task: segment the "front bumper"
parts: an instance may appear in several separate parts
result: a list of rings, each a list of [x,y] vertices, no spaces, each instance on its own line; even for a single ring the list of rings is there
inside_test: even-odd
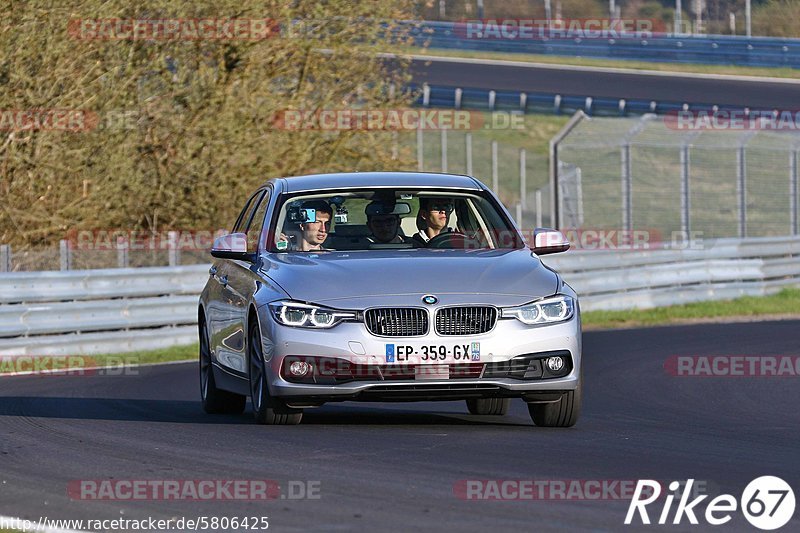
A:
[[[535,327],[527,326],[514,319],[500,319],[491,332],[472,336],[440,336],[433,332],[421,337],[381,338],[369,333],[363,323],[343,323],[329,330],[315,330],[286,327],[275,322],[263,306],[260,310],[263,350],[267,364],[270,394],[294,405],[312,405],[326,402],[351,400],[362,401],[454,400],[471,398],[518,397],[530,401],[554,401],[562,392],[576,389],[579,385],[581,365],[581,338],[579,313],[568,321],[559,324]],[[515,357],[556,352],[568,353],[572,370],[562,377],[552,378],[522,379],[499,377],[461,377],[454,379],[366,380],[362,379],[333,384],[315,384],[290,382],[282,377],[281,370],[285,358],[322,356],[346,360],[358,365],[378,365],[391,368],[385,357],[387,344],[469,344],[480,343],[480,362],[489,367],[508,362]]]

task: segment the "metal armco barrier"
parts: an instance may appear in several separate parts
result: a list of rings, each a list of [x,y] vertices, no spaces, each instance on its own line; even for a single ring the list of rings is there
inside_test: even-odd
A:
[[[182,267],[11,273],[0,275],[0,355],[58,355],[108,353],[153,349],[195,342],[198,296],[208,276],[208,264]],[[579,293],[583,311],[642,308],[774,293],[785,287],[800,286],[800,236],[744,239],[722,239],[685,249],[639,250],[576,250],[543,258],[545,264],[559,270],[565,279]]]
[[[622,37],[618,38],[513,38],[492,37],[491,31],[480,37],[468,29],[467,23],[425,21],[414,27],[412,34],[416,44],[436,48],[514,53],[573,56],[665,62],[800,68],[800,39],[714,35],[676,35],[655,33],[645,38]]]

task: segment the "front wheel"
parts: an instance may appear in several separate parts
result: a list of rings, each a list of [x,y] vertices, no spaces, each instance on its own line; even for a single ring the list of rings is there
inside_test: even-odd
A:
[[[267,379],[260,332],[257,323],[253,322],[250,326],[248,347],[249,355],[249,377],[251,396],[251,400],[256,421],[261,424],[278,425],[295,425],[301,422],[303,413],[301,409],[296,409],[286,406],[284,402],[270,396],[267,383]]]
[[[199,326],[199,359],[201,400],[204,411],[209,414],[240,414],[244,411],[246,404],[246,396],[237,394],[217,388],[214,377],[207,330],[205,321],[201,319]]]
[[[580,413],[582,398],[582,384],[579,384],[577,388],[573,391],[564,392],[558,401],[547,403],[529,403],[528,407],[530,415],[535,425],[542,427],[571,427],[576,423]]]
[[[485,398],[481,399],[470,399],[466,400],[467,406],[470,413],[474,415],[505,415],[508,411],[510,403],[510,398]]]

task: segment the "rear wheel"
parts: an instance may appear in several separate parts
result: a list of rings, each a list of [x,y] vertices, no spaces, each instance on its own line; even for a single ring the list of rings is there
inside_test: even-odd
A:
[[[256,421],[261,424],[280,425],[294,425],[301,423],[303,411],[299,409],[290,408],[282,401],[270,396],[267,384],[267,379],[260,332],[257,323],[251,322],[249,330],[248,344],[249,358],[249,376],[252,406]]]
[[[571,427],[576,423],[580,413],[582,398],[582,383],[575,390],[563,393],[560,399],[556,402],[544,403],[529,403],[528,407],[530,415],[535,425],[543,427]]]
[[[204,411],[210,414],[240,414],[244,411],[246,404],[246,396],[237,394],[217,388],[212,369],[212,362],[206,325],[202,318],[199,324],[199,359],[201,400]]]
[[[510,403],[510,398],[485,398],[481,399],[470,399],[466,400],[467,406],[470,413],[474,415],[505,415],[508,411]]]

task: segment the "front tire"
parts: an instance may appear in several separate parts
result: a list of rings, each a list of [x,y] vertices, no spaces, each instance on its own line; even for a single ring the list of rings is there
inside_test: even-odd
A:
[[[201,319],[198,326],[199,332],[199,357],[201,400],[204,411],[209,414],[243,414],[246,404],[246,396],[237,394],[217,388],[214,377],[207,330],[205,320]]]
[[[548,403],[529,403],[528,407],[530,415],[535,425],[542,427],[571,427],[577,422],[580,413],[582,400],[582,383],[575,390],[564,392],[559,401]]]
[[[469,412],[474,415],[503,415],[507,414],[510,404],[510,398],[483,398],[481,399],[468,399],[466,402]]]
[[[303,413],[301,409],[289,408],[285,403],[278,399],[270,396],[267,381],[266,371],[262,348],[260,331],[257,323],[253,321],[250,325],[248,338],[249,366],[249,377],[251,396],[251,401],[255,418],[259,424],[280,425],[295,425],[301,422]]]

